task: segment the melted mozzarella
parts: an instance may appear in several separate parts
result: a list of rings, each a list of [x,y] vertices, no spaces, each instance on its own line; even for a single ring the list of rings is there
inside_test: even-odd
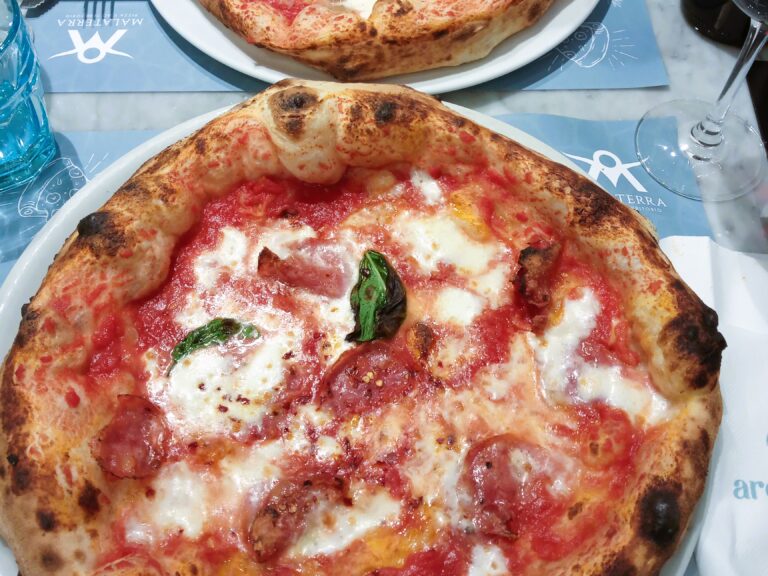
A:
[[[600,304],[594,293],[586,288],[580,298],[565,301],[561,322],[546,331],[542,340],[535,347],[535,356],[541,371],[541,378],[544,390],[552,394],[561,394],[565,392],[570,379],[572,380],[577,361],[576,354],[577,347],[592,331],[596,324],[596,318],[600,311]],[[536,337],[531,337],[532,341],[536,341]]]
[[[367,20],[371,15],[377,0],[335,0],[337,4],[345,8],[358,14],[362,19]]]
[[[434,311],[435,319],[441,322],[458,324],[460,326],[468,326],[484,309],[484,300],[480,298],[471,292],[454,287],[448,287],[439,291],[434,307]]]
[[[467,576],[502,576],[508,574],[507,563],[502,551],[496,545],[475,545],[472,550],[471,561]]]
[[[243,358],[238,360],[218,347],[207,348],[194,352],[176,365],[171,371],[168,377],[158,374],[156,365],[148,387],[155,401],[167,407],[169,421],[184,435],[195,436],[225,434],[240,429],[239,422],[257,426],[268,409],[268,405],[273,395],[282,385],[286,369],[284,355],[300,346],[300,334],[290,330],[280,332],[264,333],[245,348]],[[152,362],[148,360],[147,365],[152,367]]]
[[[499,251],[498,244],[484,244],[469,238],[451,217],[444,214],[426,217],[415,217],[407,212],[395,222],[393,235],[408,245],[409,251],[422,270],[427,273],[435,271],[440,263],[456,266],[458,272],[468,275],[480,274],[488,269],[490,262]]]
[[[411,181],[416,188],[420,191],[427,205],[434,205],[440,203],[443,198],[443,193],[437,181],[424,171],[414,169],[411,173]]]
[[[359,489],[353,494],[351,507],[344,504],[332,504],[325,501],[319,501],[306,518],[306,527],[297,541],[288,551],[289,556],[301,556],[306,557],[334,553],[342,550],[370,531],[378,527],[395,523],[400,515],[401,503],[393,498],[384,490],[371,491],[364,489]]]
[[[510,267],[504,262],[493,267],[488,271],[483,274],[474,277],[470,279],[468,286],[480,295],[489,300],[491,308],[495,309],[502,305],[506,301],[508,294]]]
[[[669,417],[669,404],[648,386],[624,375],[621,367],[617,365],[596,365],[588,363],[578,354],[578,346],[594,329],[601,307],[596,295],[590,289],[584,289],[580,298],[565,301],[561,322],[549,328],[540,339],[530,335],[529,342],[535,351],[535,357],[540,370],[541,382],[545,394],[557,400],[567,399],[567,392],[575,394],[576,398],[585,402],[601,400],[614,407],[623,410],[633,418],[642,418],[651,425]]]
[[[196,471],[192,471],[184,461],[164,466],[152,485],[156,495],[150,505],[145,508],[150,524],[154,530],[164,534],[182,533],[186,538],[194,539],[200,536],[206,525],[209,507],[207,501],[209,490],[206,475]],[[142,532],[134,530],[133,536],[137,537]]]
[[[231,227],[223,227],[221,231],[221,238],[218,244],[213,250],[203,253],[196,259],[193,267],[196,279],[199,286],[204,289],[210,289],[214,287],[220,275],[225,272],[233,276],[241,276],[247,267],[246,258],[249,246],[248,238],[240,231]]]

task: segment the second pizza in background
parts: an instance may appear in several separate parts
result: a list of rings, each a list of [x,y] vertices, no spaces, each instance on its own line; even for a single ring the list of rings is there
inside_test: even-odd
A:
[[[483,58],[497,45],[510,36],[535,24],[550,7],[554,0],[256,0],[245,2],[238,0],[199,0],[201,4],[223,23],[251,44],[290,56],[301,62],[325,71],[340,80],[366,80],[447,66],[454,66]]]

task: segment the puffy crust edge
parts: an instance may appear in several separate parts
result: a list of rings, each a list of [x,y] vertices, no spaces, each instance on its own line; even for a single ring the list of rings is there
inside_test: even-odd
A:
[[[355,81],[366,80],[447,66],[454,66],[483,58],[497,45],[510,36],[535,24],[549,8],[554,0],[499,0],[475,4],[471,10],[463,10],[460,2],[451,2],[459,7],[450,12],[432,9],[429,2],[402,0],[378,0],[368,21],[348,10],[314,7],[311,15],[300,15],[293,23],[289,23],[269,5],[257,2],[244,4],[238,0],[200,0],[201,4],[225,25],[254,45],[290,56],[304,63],[325,71],[340,80]]]
[[[646,353],[657,388],[680,410],[646,460],[634,499],[625,503],[628,530],[618,536],[616,549],[608,548],[571,573],[592,574],[653,574],[672,553],[700,495],[720,418],[721,402],[717,380],[724,341],[716,329],[716,317],[681,280],[658,247],[649,223],[587,179],[457,115],[432,98],[401,87],[283,81],[146,162],[99,211],[83,219],[56,258],[38,292],[24,309],[19,333],[5,361],[0,386],[0,500],[0,531],[15,551],[24,574],[89,574],[94,554],[87,544],[102,537],[110,505],[98,495],[109,490],[98,467],[79,449],[103,424],[103,403],[90,406],[87,421],[69,420],[60,397],[39,393],[46,380],[27,377],[41,366],[41,357],[53,348],[61,353],[48,366],[75,370],[87,360],[91,343],[77,336],[92,333],[102,305],[138,299],[156,288],[167,275],[171,253],[178,238],[192,226],[202,206],[240,181],[266,174],[293,175],[311,182],[334,182],[348,165],[372,167],[403,161],[436,165],[446,161],[503,163],[521,177],[520,194],[595,258],[594,264],[625,289],[625,306],[639,331],[638,344]],[[79,468],[79,482],[64,486],[56,470],[64,457]],[[39,452],[41,432],[52,426],[71,433],[47,438],[46,451]],[[665,514],[672,505],[679,521],[670,524]],[[92,292],[99,283],[111,288],[106,292]],[[43,513],[55,504],[54,521]]]

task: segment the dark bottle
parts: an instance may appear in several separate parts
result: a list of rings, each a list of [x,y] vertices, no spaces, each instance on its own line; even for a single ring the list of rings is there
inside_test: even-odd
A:
[[[682,0],[682,10],[684,17],[689,24],[700,33],[718,42],[735,46],[741,47],[747,34],[750,20],[748,16],[729,0]]]

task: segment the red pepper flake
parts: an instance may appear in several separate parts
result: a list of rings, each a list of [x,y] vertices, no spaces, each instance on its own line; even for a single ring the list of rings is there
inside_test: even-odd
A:
[[[120,251],[119,255],[123,258],[129,258],[133,256],[133,251],[129,249],[124,249]]]
[[[223,405],[219,405],[218,407],[218,411],[224,413],[228,412],[229,408],[228,407]]]
[[[470,144],[475,142],[476,141],[476,137],[470,133],[466,131],[461,131],[459,134],[460,139],[466,144]]]
[[[522,223],[526,223],[529,219],[527,215],[523,212],[517,212],[515,216],[518,221]]]
[[[65,400],[70,408],[77,408],[80,403],[80,398],[76,391],[70,387],[65,394]]]
[[[145,490],[145,494],[146,498],[150,499],[150,500],[155,498],[156,492],[153,488],[149,487]]]
[[[524,181],[528,184],[532,184],[533,182],[533,176],[531,172],[526,172],[524,176]]]
[[[15,371],[15,378],[16,382],[20,382],[23,380],[25,373],[25,366],[23,365],[18,365]]]
[[[46,364],[47,364],[51,363],[53,359],[52,356],[48,355],[44,355],[46,356],[41,356],[40,359],[41,363]]]
[[[651,282],[648,287],[649,291],[653,294],[656,295],[660,288],[661,288],[662,282],[661,280],[656,280],[652,282]]]

